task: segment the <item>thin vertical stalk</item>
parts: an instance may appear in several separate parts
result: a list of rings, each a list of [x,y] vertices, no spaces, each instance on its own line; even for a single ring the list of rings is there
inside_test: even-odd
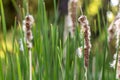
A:
[[[3,29],[3,33],[5,45],[6,50],[7,49],[6,40],[6,33],[7,33],[6,29],[6,25],[4,12],[3,4],[2,0],[0,0],[0,4],[1,14],[2,25]]]
[[[3,73],[2,63],[2,59],[0,57],[0,80],[4,80]]]
[[[19,58],[17,53],[16,55],[17,63],[18,75],[18,79],[21,80],[22,80],[21,70]]]
[[[75,59],[74,70],[74,80],[76,80],[77,74],[77,69],[76,71],[77,67],[77,59],[75,55]]]
[[[53,0],[54,6],[54,10],[55,20],[54,24],[55,23],[56,25],[58,16],[57,13],[57,9],[56,0]]]
[[[29,51],[29,62],[30,68],[29,66],[30,75],[29,73],[30,77],[30,80],[32,80],[32,54],[30,48]]]

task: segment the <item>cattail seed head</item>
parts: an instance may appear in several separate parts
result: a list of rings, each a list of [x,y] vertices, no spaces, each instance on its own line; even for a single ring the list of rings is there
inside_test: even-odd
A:
[[[90,28],[87,18],[85,15],[83,15],[79,17],[78,20],[82,27],[84,34],[84,59],[85,67],[88,67],[89,60],[89,56],[91,47],[90,38],[91,35]]]
[[[24,38],[25,42],[26,40],[26,44],[28,48],[28,49],[32,48],[32,42],[31,42],[33,38],[32,31],[31,30],[33,22],[34,24],[34,19],[32,15],[27,15],[25,18],[25,20],[23,20],[23,24]]]
[[[32,15],[29,15],[25,17],[26,22],[28,22],[32,25],[34,23],[34,19]]]
[[[79,17],[78,20],[78,21],[82,26],[87,25],[88,25],[88,21],[86,17],[86,16],[83,15]]]
[[[73,38],[75,30],[76,25],[76,21],[77,11],[77,4],[78,0],[69,0],[68,5],[68,15],[70,15],[72,22],[70,33],[71,34],[71,38]]]

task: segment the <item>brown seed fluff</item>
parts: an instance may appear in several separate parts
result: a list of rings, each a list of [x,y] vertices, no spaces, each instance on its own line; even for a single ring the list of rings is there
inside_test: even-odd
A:
[[[81,24],[83,28],[81,29],[84,29],[84,61],[85,67],[88,67],[89,63],[89,56],[91,47],[90,38],[91,33],[90,32],[90,27],[88,23],[88,21],[85,15],[81,15],[83,16],[80,16],[78,20],[80,24]]]

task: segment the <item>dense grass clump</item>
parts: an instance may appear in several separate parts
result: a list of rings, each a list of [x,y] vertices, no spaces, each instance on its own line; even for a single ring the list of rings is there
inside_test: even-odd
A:
[[[35,19],[33,26],[31,29],[31,31],[33,35],[33,40],[30,40],[33,45],[30,49],[32,56],[32,61],[31,68],[33,69],[29,69],[30,66],[29,61],[29,50],[24,40],[24,33],[22,29],[22,22],[17,20],[15,16],[14,25],[10,30],[11,32],[9,33],[13,36],[8,36],[9,32],[7,30],[5,17],[4,8],[2,0],[0,0],[0,19],[3,39],[1,44],[0,42],[0,56],[3,55],[0,59],[0,80],[29,80],[30,78],[30,73],[32,70],[32,79],[35,80],[86,80],[85,76],[84,61],[84,51],[82,52],[82,56],[80,59],[76,52],[77,48],[82,47],[83,49],[85,44],[84,39],[85,39],[84,34],[81,30],[81,25],[79,25],[77,21],[78,19],[77,15],[76,17],[76,22],[74,22],[75,31],[74,32],[74,37],[71,37],[68,33],[68,37],[64,43],[63,35],[63,31],[64,21],[61,21],[63,20],[59,18],[58,8],[57,7],[56,0],[53,0],[54,8],[54,10],[53,15],[51,19],[48,18],[50,18],[47,13],[45,5],[44,0],[38,0],[38,6],[37,11],[38,12],[33,15]],[[102,13],[105,10],[101,10],[101,15],[98,11],[94,20],[89,22],[91,30],[91,42],[92,46],[90,46],[91,50],[89,55],[89,59],[87,63],[87,72],[86,77],[87,75],[87,80],[115,80],[116,78],[116,71],[110,67],[109,63],[112,61],[112,55],[109,49],[108,43],[108,39],[107,28],[108,24],[106,20],[106,16]],[[32,14],[28,8],[32,5],[26,5],[27,0],[23,0],[23,8],[19,10],[14,0],[11,1],[15,4],[15,5],[17,12],[21,11],[22,15],[21,14],[21,19],[24,19],[25,17],[28,13]],[[86,2],[83,7],[83,13],[87,16],[88,16],[88,20],[93,20],[89,17],[93,16],[88,15],[89,8],[87,12],[88,2],[90,2],[86,0]],[[66,47],[66,52],[65,63],[63,58],[64,54],[64,50]],[[11,41],[10,48],[12,49],[9,49],[8,42]],[[76,13],[81,14],[79,10],[78,8]],[[23,47],[21,52],[21,42]],[[99,3],[98,6],[100,5]]]

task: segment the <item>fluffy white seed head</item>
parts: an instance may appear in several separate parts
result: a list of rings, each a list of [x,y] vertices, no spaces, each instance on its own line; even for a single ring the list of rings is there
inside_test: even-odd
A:
[[[32,48],[32,42],[31,42],[33,38],[32,31],[31,30],[33,22],[34,24],[34,19],[32,15],[27,15],[25,18],[25,20],[23,20],[23,27],[24,35],[24,39],[26,43],[28,48]]]

